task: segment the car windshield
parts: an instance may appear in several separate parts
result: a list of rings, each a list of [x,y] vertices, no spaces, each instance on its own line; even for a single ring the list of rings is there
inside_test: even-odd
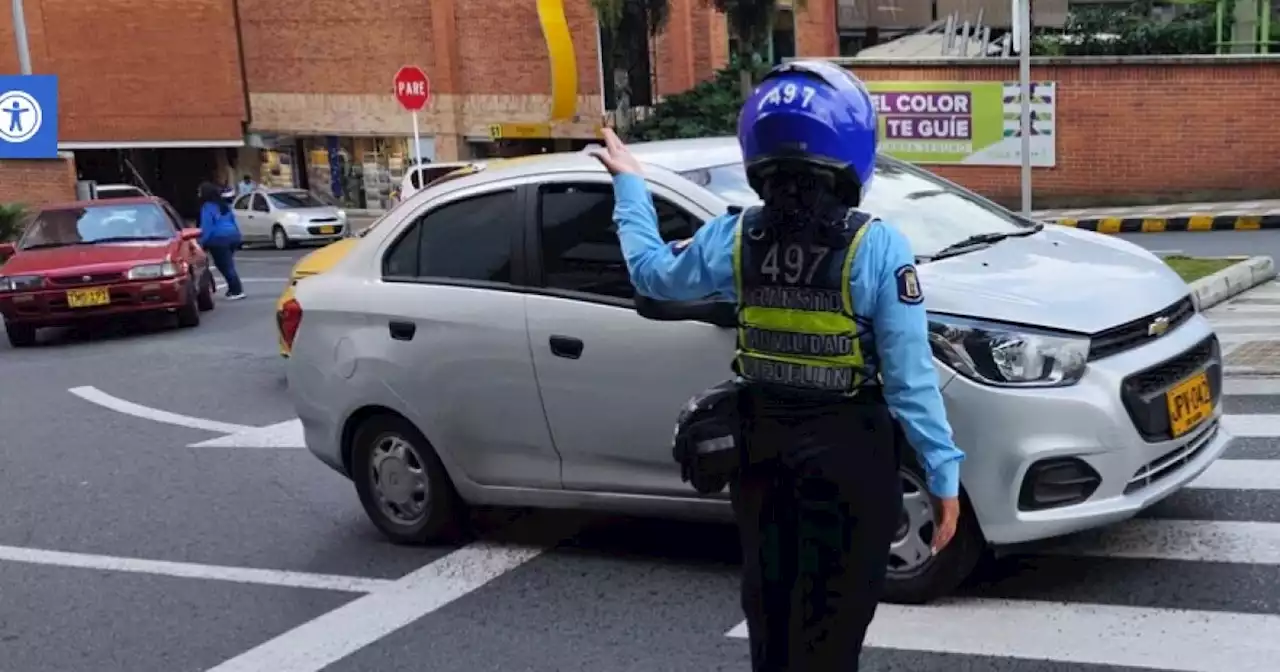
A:
[[[141,197],[146,195],[141,190],[134,188],[121,188],[113,188],[99,189],[96,194],[97,198],[101,200]]]
[[[909,241],[916,256],[929,257],[948,246],[975,235],[994,233],[1021,233],[1031,225],[1010,212],[960,188],[931,176],[927,172],[900,162],[880,160],[877,164],[876,175],[863,206],[864,210],[897,227]],[[735,205],[749,205],[759,203],[759,198],[749,185],[742,162],[684,172],[683,176],[708,189]]]
[[[279,192],[269,193],[268,197],[277,209],[290,209],[313,208],[323,207],[328,205],[309,192],[303,191],[290,191],[288,192]]]
[[[79,208],[46,210],[39,213],[28,225],[18,245],[19,249],[88,245],[96,243],[171,239],[177,231],[164,211],[157,205],[150,203],[123,205],[98,205]]]

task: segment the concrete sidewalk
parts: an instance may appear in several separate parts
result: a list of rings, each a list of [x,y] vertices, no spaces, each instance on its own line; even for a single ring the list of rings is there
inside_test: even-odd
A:
[[[1077,228],[1105,233],[1124,233],[1182,231],[1227,231],[1280,229],[1280,200],[1253,201],[1137,206],[1033,211],[1033,217],[1039,220]]]

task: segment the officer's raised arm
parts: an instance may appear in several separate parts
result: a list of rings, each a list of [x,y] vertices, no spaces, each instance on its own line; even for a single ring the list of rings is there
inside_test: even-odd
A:
[[[959,466],[965,455],[955,445],[943,402],[928,340],[927,316],[923,303],[924,297],[909,244],[901,233],[884,223],[880,223],[878,235],[868,241],[867,258],[881,260],[873,319],[873,330],[883,378],[886,401],[904,428],[907,438],[917,453],[926,472],[929,489],[934,496],[944,500],[957,498],[959,491]]]
[[[632,283],[639,294],[658,300],[681,301],[705,299],[714,295],[723,300],[733,300],[732,257],[728,252],[737,216],[725,215],[712,220],[698,230],[691,239],[669,243],[664,242],[660,236],[656,211],[639,165],[610,129],[604,129],[607,151],[594,153],[614,177],[615,207],[613,216]]]

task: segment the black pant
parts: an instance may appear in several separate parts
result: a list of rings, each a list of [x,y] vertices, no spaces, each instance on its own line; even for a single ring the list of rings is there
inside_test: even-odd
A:
[[[902,503],[895,424],[882,401],[826,403],[788,407],[771,404],[767,396],[756,394],[744,403],[746,459],[731,492],[744,555],[742,602],[748,623],[754,672],[856,672],[863,641],[884,586],[890,544],[897,529]]]
[[[225,279],[227,283],[227,295],[233,295],[241,294],[243,290],[241,281],[236,270],[234,260],[235,246],[226,244],[211,243],[206,246],[206,250],[212,259],[215,266]]]

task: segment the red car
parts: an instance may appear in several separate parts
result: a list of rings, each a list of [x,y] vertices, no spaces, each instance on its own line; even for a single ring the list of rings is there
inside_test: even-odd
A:
[[[8,339],[15,348],[34,345],[38,328],[66,326],[89,320],[100,320],[141,313],[174,313],[180,327],[194,327],[200,323],[200,313],[214,308],[215,283],[206,254],[198,244],[199,228],[183,228],[183,220],[166,201],[152,196],[90,201],[45,207],[30,221],[18,243],[0,243],[0,277],[0,309]]]

